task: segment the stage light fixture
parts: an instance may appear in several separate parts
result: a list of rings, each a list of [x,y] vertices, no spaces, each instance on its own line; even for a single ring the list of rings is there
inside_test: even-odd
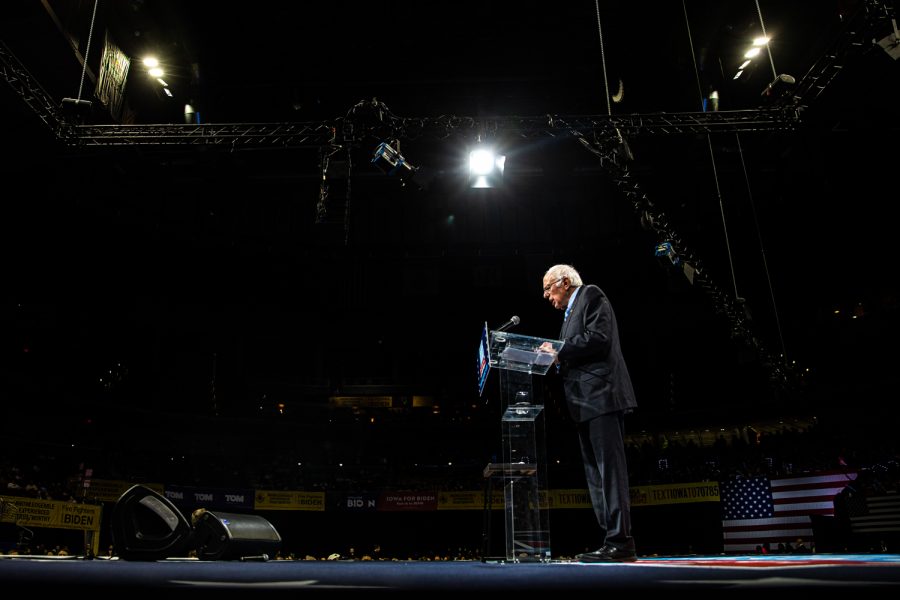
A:
[[[781,74],[774,79],[771,83],[767,85],[761,93],[761,96],[764,101],[771,103],[778,101],[788,94],[791,88],[796,84],[796,80],[793,76],[786,74]]]
[[[184,124],[191,124],[200,123],[200,115],[192,104],[189,102],[184,105]]]
[[[483,146],[479,146],[471,151],[469,155],[469,185],[473,188],[493,188],[498,186],[502,182],[506,157],[495,153],[493,149]]]
[[[91,121],[92,105],[91,101],[72,98],[63,98],[61,102],[61,111],[65,118],[72,123],[82,125]]]
[[[894,29],[892,33],[877,41],[877,45],[880,47],[894,60],[900,59],[900,32],[897,28],[896,22],[892,20],[893,29]]]
[[[655,255],[665,267],[667,263],[674,266],[680,264],[680,259],[673,246],[670,242],[662,242],[656,245]]]
[[[399,151],[390,146],[387,142],[383,142],[376,147],[373,157],[371,162],[388,175],[399,179],[404,185],[412,179],[418,169],[406,161]]]

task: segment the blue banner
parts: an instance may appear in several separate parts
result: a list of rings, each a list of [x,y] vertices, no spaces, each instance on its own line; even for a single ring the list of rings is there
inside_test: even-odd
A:
[[[252,511],[254,507],[254,491],[249,489],[231,488],[207,488],[166,485],[164,492],[165,497],[181,509],[189,512],[199,508],[204,508],[210,510],[223,510]]]

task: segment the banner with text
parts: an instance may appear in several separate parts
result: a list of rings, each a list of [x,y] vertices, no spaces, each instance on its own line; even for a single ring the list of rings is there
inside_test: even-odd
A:
[[[437,494],[434,492],[382,492],[379,496],[377,510],[382,511],[431,511],[437,509]]]
[[[86,498],[104,502],[116,502],[125,492],[136,484],[133,482],[122,480],[92,479],[84,480],[80,485],[77,480],[72,479],[71,483],[82,489]],[[154,483],[141,483],[141,485],[150,489],[162,495],[164,491],[164,484]]]
[[[485,506],[485,494],[481,491],[446,491],[438,493],[437,510],[484,510]],[[504,495],[503,490],[493,490],[490,505],[493,510],[504,509]]]
[[[78,504],[69,502],[18,497],[9,497],[4,500],[4,508],[0,520],[26,527],[40,527],[70,529],[88,531],[99,531],[102,509],[100,505]]]
[[[254,509],[259,510],[287,510],[310,511],[325,511],[325,492],[291,491],[269,490],[256,490]]]
[[[700,482],[644,486],[630,487],[631,507],[703,502],[720,502],[718,482],[711,482]]]
[[[254,505],[254,491],[249,489],[207,488],[176,486],[165,486],[164,496],[181,509],[191,511],[200,508],[211,510],[221,510],[225,511],[234,510],[241,511],[252,510]]]
[[[330,493],[327,495],[328,501],[328,510],[333,509],[360,512],[372,512],[377,510],[378,493],[372,492],[360,492],[358,493],[344,492],[342,493]]]
[[[552,507],[558,509],[587,508],[591,508],[591,503],[589,495],[586,489],[559,489],[557,490],[551,490],[550,494],[552,498]]]

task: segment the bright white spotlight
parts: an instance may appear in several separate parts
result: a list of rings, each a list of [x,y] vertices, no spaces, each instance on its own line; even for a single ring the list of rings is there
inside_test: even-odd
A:
[[[471,151],[469,157],[469,183],[471,188],[492,188],[497,186],[502,180],[505,164],[505,156],[495,154],[492,150],[485,148],[478,148]]]
[[[469,165],[470,173],[477,175],[487,175],[493,170],[495,157],[492,151],[485,149],[477,149],[470,152]]]

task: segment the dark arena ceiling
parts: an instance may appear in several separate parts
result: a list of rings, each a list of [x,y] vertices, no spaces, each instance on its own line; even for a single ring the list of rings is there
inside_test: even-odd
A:
[[[340,395],[429,397],[448,415],[479,403],[472,368],[480,328],[521,316],[520,333],[552,338],[561,320],[538,294],[542,274],[552,263],[569,262],[609,294],[617,311],[627,358],[647,422],[707,422],[752,413],[775,415],[822,410],[852,401],[875,408],[897,382],[896,151],[900,62],[892,40],[892,2],[447,2],[414,4],[165,1],[49,1],[7,2],[0,8],[6,187],[2,236],[6,267],[3,315],[6,388],[24,397],[52,395],[62,406],[78,400],[206,414],[300,413]],[[476,140],[496,141],[508,155],[504,185],[493,190],[469,190],[460,163]],[[419,172],[408,185],[372,165],[373,150],[382,142],[393,143]],[[114,91],[101,99],[97,79],[113,55],[130,65]],[[770,44],[735,78],[749,44],[765,30]],[[165,88],[140,62],[149,53],[160,57]],[[783,73],[797,82],[768,96],[762,92]],[[664,241],[672,244],[678,261],[654,253]]]

